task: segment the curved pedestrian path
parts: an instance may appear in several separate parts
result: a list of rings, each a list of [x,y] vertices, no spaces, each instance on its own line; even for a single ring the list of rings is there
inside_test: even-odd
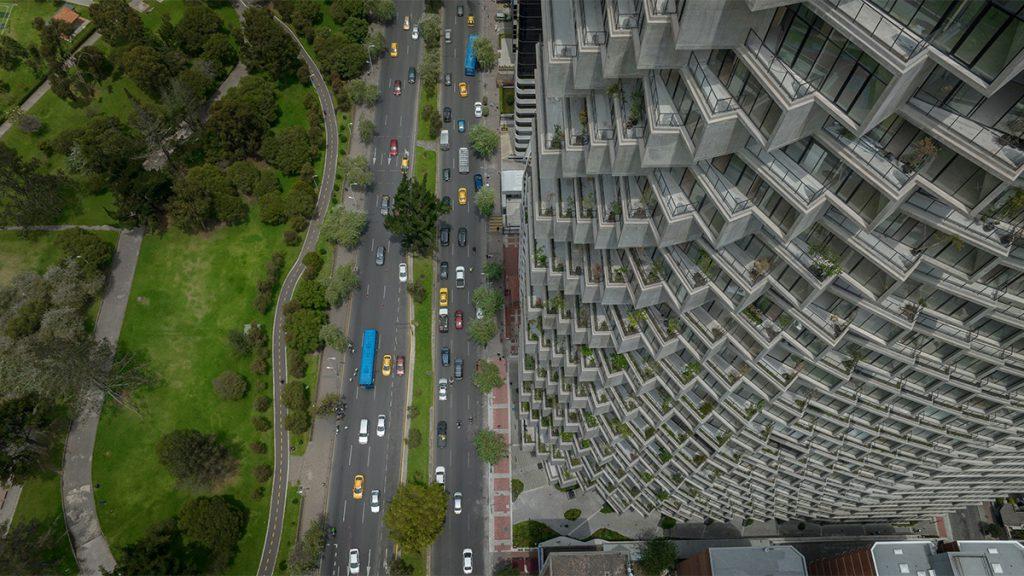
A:
[[[112,571],[116,565],[108,543],[103,534],[98,519],[91,472],[95,439],[104,398],[102,393],[94,389],[88,393],[84,407],[72,423],[65,447],[61,487],[63,513],[80,573],[90,576]],[[111,346],[116,347],[123,322],[143,237],[142,228],[120,233],[108,287],[101,302],[93,334],[98,341],[106,340]]]
[[[310,222],[305,240],[295,261],[285,278],[275,306],[272,335],[272,368],[274,388],[274,470],[268,524],[257,576],[269,576],[273,575],[280,546],[287,495],[289,449],[288,434],[285,428],[285,408],[282,398],[287,372],[283,306],[291,300],[294,289],[304,269],[301,263],[303,256],[316,248],[323,218],[329,208],[336,175],[338,151],[338,128],[332,93],[325,82],[320,70],[295,33],[282,21],[275,16],[277,23],[284,28],[300,49],[300,55],[309,70],[311,82],[318,96],[324,121],[326,145],[324,166],[319,191],[316,214]]]

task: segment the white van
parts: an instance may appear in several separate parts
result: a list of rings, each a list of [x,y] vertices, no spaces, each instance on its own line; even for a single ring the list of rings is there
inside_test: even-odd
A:
[[[449,142],[449,129],[443,129],[440,134],[440,144],[441,150],[445,151],[449,150],[450,145]]]
[[[368,443],[368,419],[362,419],[360,423],[358,441],[360,445],[364,445]]]

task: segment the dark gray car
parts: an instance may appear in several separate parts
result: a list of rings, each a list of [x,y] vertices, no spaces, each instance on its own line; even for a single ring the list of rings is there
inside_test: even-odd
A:
[[[437,448],[443,448],[447,447],[447,422],[443,420],[438,422],[437,429]]]
[[[440,228],[440,242],[442,246],[448,246],[450,242],[450,226],[445,225]]]
[[[464,367],[462,358],[456,358],[454,366],[454,376],[456,380],[463,380],[463,375]]]
[[[466,246],[468,233],[466,227],[460,227],[458,231],[458,242],[459,246]]]
[[[441,350],[441,360],[442,366],[448,366],[450,363],[450,348],[444,346]]]
[[[450,123],[452,118],[452,111],[450,107],[446,106],[443,110],[443,121],[446,123]]]

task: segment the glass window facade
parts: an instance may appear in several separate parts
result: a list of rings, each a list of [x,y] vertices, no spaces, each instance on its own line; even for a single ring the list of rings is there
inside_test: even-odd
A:
[[[774,129],[781,114],[781,109],[752,75],[747,67],[735,57],[735,53],[730,50],[715,50],[709,56],[708,65],[754,124],[765,135],[770,134]]]
[[[931,39],[932,44],[985,80],[991,82],[1001,73],[1003,69],[1024,47],[1024,23],[1021,18],[1024,13],[1024,3],[1020,0],[972,0],[955,3],[955,7],[945,13]]]
[[[892,74],[803,5],[777,9],[765,39],[765,45],[797,74],[857,122],[863,121],[892,78]]]

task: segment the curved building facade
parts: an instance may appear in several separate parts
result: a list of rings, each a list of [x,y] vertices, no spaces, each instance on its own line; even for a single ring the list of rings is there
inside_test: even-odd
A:
[[[886,0],[728,0],[541,0],[543,32],[537,45],[536,116],[524,186],[525,219],[521,241],[520,411],[525,443],[546,459],[553,483],[598,491],[612,507],[689,519],[912,519],[1024,488],[1024,243],[1022,173],[1024,169],[1024,3],[989,1],[909,2]]]

